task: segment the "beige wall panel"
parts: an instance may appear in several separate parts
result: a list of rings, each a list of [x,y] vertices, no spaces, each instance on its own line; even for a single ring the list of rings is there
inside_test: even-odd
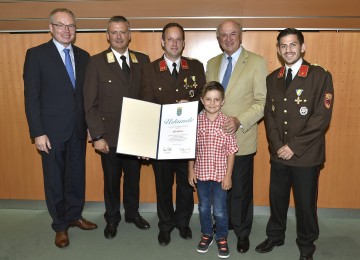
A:
[[[317,63],[328,69],[333,75],[335,90],[335,104],[332,122],[327,135],[327,161],[320,177],[319,194],[319,207],[347,208],[360,208],[360,192],[358,186],[360,182],[357,164],[360,152],[359,144],[360,134],[360,75],[359,59],[360,33],[345,32],[341,33],[331,32],[316,33],[308,31],[305,35],[307,46],[305,58],[312,63]],[[50,39],[49,34],[0,34],[0,103],[0,125],[2,129],[2,150],[0,154],[0,199],[44,199],[41,163],[40,157],[30,139],[24,111],[22,68],[26,51],[30,47],[40,44]],[[269,167],[269,157],[263,121],[259,128],[259,146],[255,161],[254,191],[256,205],[268,205]],[[279,67],[280,63],[277,58],[276,47],[276,40],[277,32],[245,32],[243,38],[244,48],[262,55],[267,59],[269,72]],[[208,59],[220,52],[214,32],[186,32],[186,46],[184,54],[198,59],[205,64]],[[87,182],[86,197],[88,201],[103,201],[103,179],[100,159],[89,143],[87,153]],[[132,32],[131,48],[148,53],[152,61],[162,55],[161,42],[161,33],[157,32],[139,33]],[[103,32],[101,33],[79,33],[77,37],[77,45],[89,51],[93,55],[109,47]],[[154,177],[151,166],[144,166],[142,170],[141,185],[141,202],[156,202]]]

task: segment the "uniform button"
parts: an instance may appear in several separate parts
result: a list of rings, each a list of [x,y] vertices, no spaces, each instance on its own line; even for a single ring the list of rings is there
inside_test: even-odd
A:
[[[176,104],[177,103],[180,101],[176,100]]]
[[[178,89],[176,89],[176,92],[178,92]]]
[[[102,120],[105,121],[105,118],[103,116]]]
[[[284,101],[287,101],[287,98],[284,98]]]
[[[284,134],[287,135],[288,134],[285,130]]]
[[[287,125],[287,121],[284,121],[284,124]]]
[[[284,113],[287,113],[287,110],[284,110]]]

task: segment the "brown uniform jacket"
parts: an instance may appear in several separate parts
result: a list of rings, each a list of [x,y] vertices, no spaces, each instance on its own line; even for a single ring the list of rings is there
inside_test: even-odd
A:
[[[325,133],[329,125],[332,113],[334,96],[334,92],[331,74],[321,67],[312,65],[304,61],[297,75],[295,76],[288,89],[286,89],[285,82],[285,67],[280,68],[271,73],[267,78],[267,95],[264,115],[267,138],[268,138],[271,160],[290,166],[313,166],[322,164],[325,160]],[[286,143],[295,155],[288,161],[277,158],[277,151]]]
[[[185,57],[181,57],[181,63],[177,80],[171,75],[169,70],[163,57],[160,58],[144,66],[142,78],[141,97],[143,100],[160,104],[170,104],[179,102],[181,100],[197,101],[200,97],[201,90],[206,82],[203,64],[197,60],[193,60]]]
[[[110,147],[116,147],[117,143],[123,97],[127,97],[139,99],[140,95],[140,90],[141,72],[143,65],[150,62],[149,56],[141,53],[129,50],[130,64],[130,78],[129,83],[126,79],[116,58],[108,57],[107,54],[112,53],[111,48],[91,57],[86,72],[84,86],[84,102],[87,124],[92,138],[102,136],[108,143]]]

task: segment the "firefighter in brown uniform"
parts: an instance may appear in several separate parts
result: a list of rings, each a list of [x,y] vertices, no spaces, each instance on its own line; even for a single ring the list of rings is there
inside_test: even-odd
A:
[[[141,89],[143,100],[160,104],[170,104],[179,102],[194,101],[200,100],[199,99],[202,88],[206,82],[203,64],[199,61],[186,58],[181,55],[185,45],[185,37],[183,27],[176,23],[170,23],[163,28],[162,35],[162,46],[165,52],[162,57],[146,65],[143,69]],[[188,183],[188,160],[154,160],[152,164],[155,176],[157,199],[157,208],[159,220],[158,226],[160,231],[158,237],[159,244],[165,246],[169,244],[171,239],[170,235],[172,230],[176,227],[179,229],[180,236],[184,239],[192,239],[192,232],[189,226],[189,222],[193,211],[194,204],[192,187]],[[176,208],[174,211],[172,195],[172,188],[176,172]]]
[[[320,169],[325,160],[325,133],[330,124],[334,94],[331,74],[320,66],[312,65],[302,59],[302,55],[305,51],[304,35],[296,29],[289,28],[280,32],[277,38],[277,45],[278,53],[285,63],[285,66],[271,73],[267,78],[267,96],[264,114],[266,131],[269,144],[271,166],[270,187],[270,205],[271,215],[266,228],[267,239],[255,248],[258,253],[268,253],[276,246],[284,245],[287,213],[289,204],[290,191],[293,187],[296,213],[297,233],[296,243],[300,249],[300,260],[312,259],[315,251],[314,241],[319,237],[319,228],[317,218],[317,203],[318,181]]]

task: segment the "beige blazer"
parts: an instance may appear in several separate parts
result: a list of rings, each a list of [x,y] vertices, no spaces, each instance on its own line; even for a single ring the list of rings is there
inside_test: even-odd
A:
[[[266,96],[266,77],[268,73],[267,68],[266,60],[262,57],[254,53],[248,51],[243,48],[231,75],[225,94],[225,103],[221,110],[225,115],[238,118],[241,124],[242,128],[239,128],[236,134],[239,150],[237,155],[245,155],[255,153],[257,148],[257,124],[264,114],[264,108]],[[220,81],[219,76],[221,61],[223,54],[214,57],[208,61],[206,72],[206,81]]]

